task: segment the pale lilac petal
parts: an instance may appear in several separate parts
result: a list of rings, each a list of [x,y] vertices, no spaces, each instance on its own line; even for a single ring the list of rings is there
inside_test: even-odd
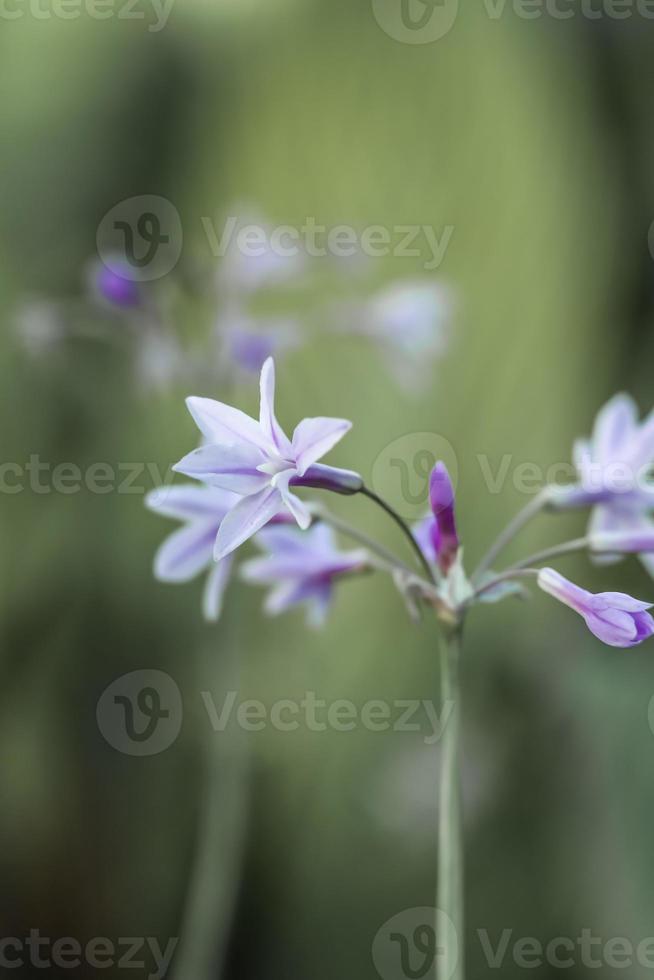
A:
[[[650,553],[654,552],[654,524],[648,517],[641,520],[634,520],[634,526],[618,532],[607,532],[590,536],[589,544],[591,552],[597,552],[627,554]]]
[[[593,597],[592,607],[595,612],[604,615],[605,609],[615,609],[628,613],[633,613],[645,611],[652,608],[652,604],[638,600],[626,594],[614,592],[604,592]]]
[[[438,526],[432,515],[429,515],[413,527],[413,535],[427,560],[434,564],[437,562],[437,556],[439,539]]]
[[[321,629],[325,627],[333,596],[333,589],[331,583],[323,583],[317,586],[313,596],[309,601],[307,612],[307,625],[312,629]]]
[[[225,515],[238,501],[238,496],[226,490],[212,487],[205,487],[192,484],[188,485],[162,486],[146,495],[145,504],[150,510],[163,516],[184,521],[191,521],[202,518],[215,518],[218,524]]]
[[[267,454],[272,447],[269,440],[262,430],[258,422],[241,411],[223,403],[211,399],[199,397],[189,397],[186,403],[199,429],[210,443],[231,445],[243,442],[258,448]]]
[[[279,510],[281,501],[279,491],[273,487],[267,486],[258,493],[244,498],[227,514],[220,527],[216,541],[214,553],[214,560],[220,561],[261,529]]]
[[[307,469],[333,448],[346,434],[352,428],[352,423],[346,420],[325,417],[305,418],[299,423],[294,432],[292,441],[293,451],[299,475],[303,476]]]
[[[592,454],[592,446],[590,441],[586,439],[577,439],[573,446],[573,463],[584,485],[589,482],[592,472],[593,457]]]
[[[296,605],[307,600],[313,594],[313,586],[307,584],[303,582],[290,581],[292,582],[283,582],[269,593],[264,602],[264,610],[269,615],[276,616],[281,614]]]
[[[616,534],[624,528],[624,516],[617,507],[600,504],[593,509],[588,528],[588,536],[591,540],[596,538],[600,539],[605,536]],[[617,552],[613,553],[606,552],[601,554],[592,554],[592,559],[595,564],[602,565],[609,565],[623,560],[624,556]]]
[[[229,556],[214,564],[207,578],[203,600],[203,611],[205,619],[215,622],[219,619],[222,607],[224,593],[230,578],[233,562],[233,557]]]
[[[625,394],[619,394],[609,401],[599,413],[596,420],[593,435],[593,457],[596,463],[610,463],[625,458],[625,450],[636,429],[638,414],[637,406],[631,397]]]
[[[223,489],[232,491],[242,496],[258,492],[270,482],[269,477],[257,469],[265,457],[255,446],[242,444],[237,446],[228,446],[206,445],[194,450],[173,466],[173,470]]]
[[[216,526],[214,521],[200,521],[182,528],[169,536],[160,548],[155,558],[154,573],[158,580],[168,582],[185,582],[194,578],[211,563],[214,544],[216,537]]]
[[[635,470],[651,465],[654,461],[654,410],[642,423],[632,437],[629,456],[631,462]]]
[[[273,359],[269,356],[262,367],[260,382],[260,427],[267,438],[275,447],[281,456],[290,460],[292,453],[291,443],[277,421],[274,408],[275,392],[275,368]]]
[[[306,504],[298,497],[289,490],[289,482],[293,474],[294,470],[290,470],[281,473],[274,477],[272,481],[273,486],[279,490],[283,502],[295,519],[299,527],[303,530],[307,530],[310,526],[312,522],[312,516],[310,511]]]
[[[599,617],[589,613],[584,619],[590,631],[599,639],[608,645],[616,647],[622,647],[631,646],[637,635],[636,625],[632,618],[623,613],[624,618],[617,619],[615,622],[603,617]]]
[[[295,522],[291,524],[269,524],[257,534],[256,543],[264,550],[285,555],[292,554],[306,555],[309,550],[314,550],[316,532],[320,528],[329,530],[325,524],[318,524],[308,532],[299,532]]]

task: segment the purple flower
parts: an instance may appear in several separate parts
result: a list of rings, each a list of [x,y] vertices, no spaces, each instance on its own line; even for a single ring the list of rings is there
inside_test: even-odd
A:
[[[232,491],[240,498],[224,519],[217,536],[214,557],[219,561],[257,532],[284,506],[288,509],[302,529],[307,529],[312,521],[309,509],[292,491],[292,487],[321,485],[343,493],[356,493],[364,486],[361,477],[354,472],[314,465],[352,428],[349,421],[331,418],[307,418],[299,423],[290,441],[279,424],[274,413],[274,361],[268,358],[262,369],[260,415],[258,422],[237,409],[213,400],[194,397],[187,400],[189,409],[207,443],[186,456],[173,469],[213,486]]]
[[[414,535],[428,560],[437,565],[443,575],[447,575],[456,559],[460,546],[456,525],[454,489],[447,469],[444,463],[438,462],[432,471],[430,478],[430,502],[433,515],[421,522],[414,531]]]
[[[641,529],[637,528],[625,531],[593,533],[589,538],[590,551],[595,553],[616,555],[635,554],[644,555],[654,552],[654,527]]]
[[[259,532],[255,540],[268,555],[248,561],[241,568],[242,577],[249,583],[273,586],[263,607],[268,614],[277,615],[297,605],[308,604],[308,623],[315,627],[323,625],[332,599],[334,584],[342,576],[363,570],[367,563],[367,553],[363,550],[341,552],[336,547],[334,536],[330,528],[324,524],[319,523],[306,532],[293,527],[269,527]]]
[[[654,483],[649,475],[654,459],[654,413],[639,424],[637,405],[626,393],[614,397],[598,414],[591,439],[579,439],[574,446],[574,461],[579,477],[579,483],[575,486],[554,488],[551,504],[557,509],[593,506],[588,534],[593,539],[608,534],[627,533],[633,536],[654,534],[654,522],[648,513],[654,508]],[[642,554],[641,559],[649,571],[654,576],[654,554]],[[605,563],[620,558],[616,555],[606,554],[596,559]]]
[[[241,295],[269,288],[287,285],[297,279],[305,270],[306,258],[297,239],[279,234],[279,230],[268,224],[255,214],[247,215],[241,218],[229,217],[226,223],[224,234],[228,239],[219,274],[219,284],[222,290]]]
[[[552,569],[546,568],[539,572],[538,581],[540,588],[577,612],[582,616],[591,632],[606,644],[616,647],[630,647],[638,645],[654,634],[654,620],[647,610],[653,608],[651,604],[638,601],[627,595],[620,593],[602,593],[595,595],[577,586]]]
[[[101,298],[113,305],[125,309],[131,309],[140,305],[142,297],[139,285],[134,279],[129,265],[123,260],[117,258],[109,263],[96,263],[93,274],[93,285]]]
[[[433,281],[398,281],[374,296],[366,306],[360,330],[377,343],[382,349],[390,371],[401,385],[411,391],[423,386],[428,379],[432,362],[445,353],[447,342],[447,326],[451,313],[451,300],[443,287]]]
[[[221,341],[222,355],[231,364],[245,373],[258,375],[268,357],[282,355],[299,346],[298,330],[293,322],[282,318],[256,320],[243,314],[222,315],[217,325]]]
[[[150,493],[146,499],[146,506],[151,510],[164,516],[183,521],[184,527],[176,531],[166,540],[157,553],[154,565],[155,576],[160,581],[177,583],[190,581],[202,572],[210,569],[205,589],[203,606],[205,617],[210,620],[217,620],[220,614],[223,594],[229,579],[232,563],[231,556],[215,564],[213,558],[213,549],[219,527],[226,514],[238,499],[236,495],[226,490],[195,485],[184,485],[171,487],[162,487]]]

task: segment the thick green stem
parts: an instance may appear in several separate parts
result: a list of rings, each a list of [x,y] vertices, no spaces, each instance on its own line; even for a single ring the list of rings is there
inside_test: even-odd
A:
[[[459,680],[459,663],[461,643],[461,627],[443,636],[441,648],[441,691],[442,707],[450,706],[450,713],[443,733],[440,776],[437,907],[439,914],[436,922],[438,958],[437,980],[464,980],[465,973],[464,966],[464,895],[463,888],[464,866],[461,791],[460,745],[461,715]],[[443,914],[449,918],[450,923],[443,919]]]

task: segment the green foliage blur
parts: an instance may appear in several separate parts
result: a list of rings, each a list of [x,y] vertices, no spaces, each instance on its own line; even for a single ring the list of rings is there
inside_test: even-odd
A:
[[[226,396],[218,383],[145,392],[135,381],[129,342],[96,338],[93,305],[72,306],[83,330],[36,357],[19,343],[15,312],[28,300],[81,298],[100,220],[115,203],[136,195],[159,194],[176,204],[185,230],[179,274],[215,263],[201,218],[227,214],[236,202],[254,203],[273,224],[428,225],[455,229],[437,276],[457,296],[450,345],[424,393],[401,392],[375,350],[344,333],[318,334],[278,367],[279,417],[290,428],[305,415],[337,415],[355,423],[332,461],[370,474],[387,445],[409,433],[436,433],[453,445],[459,465],[458,508],[467,561],[473,564],[525,498],[512,476],[524,462],[544,467],[568,461],[574,437],[588,432],[597,408],[616,390],[630,390],[645,412],[654,403],[653,283],[647,231],[654,216],[651,66],[654,27],[648,22],[528,19],[463,6],[452,32],[432,45],[399,44],[378,26],[369,0],[177,0],[162,31],[130,19],[0,18],[0,282],[3,463],[150,464],[165,470],[196,443],[185,395]],[[230,691],[270,706],[281,699],[355,702],[438,699],[437,628],[428,620],[416,629],[390,583],[376,576],[341,589],[325,632],[311,633],[299,612],[274,621],[263,618],[260,593],[233,582],[218,625],[200,619],[200,582],[173,588],[153,580],[151,559],[171,526],[144,510],[147,473],[133,493],[69,493],[2,490],[2,681],[0,685],[0,936],[137,937],[180,938],[169,974],[179,980],[375,979],[371,945],[379,928],[401,910],[434,905],[438,750],[419,732],[327,731],[213,730],[201,692],[210,692],[218,710]],[[654,650],[612,651],[596,642],[571,613],[537,597],[475,612],[469,626],[463,667],[469,976],[488,976],[479,929],[497,945],[504,929],[519,937],[627,936],[635,944],[654,934],[653,737],[647,715],[654,688]],[[181,690],[185,717],[179,739],[162,753],[141,759],[117,752],[102,736],[95,717],[99,696],[117,677],[141,669],[166,671]],[[560,569],[588,587],[654,595],[654,586],[635,561],[602,570],[570,557]],[[509,558],[581,533],[584,517],[542,518],[513,548]],[[364,500],[338,500],[337,511],[401,550],[394,528]],[[206,328],[206,314],[186,286],[175,293],[175,329],[190,337]],[[425,275],[419,257],[374,259],[375,284]],[[330,300],[331,285],[316,280],[294,298],[301,316]],[[246,411],[256,407],[256,384],[239,382],[228,393]],[[488,485],[507,457],[508,476],[499,493]],[[96,977],[98,971],[85,964],[53,976]],[[565,975],[576,980],[597,973],[578,961]],[[502,980],[523,976],[508,952]],[[531,976],[556,977],[561,971],[543,964]],[[27,962],[14,976],[44,976]],[[117,965],[101,971],[107,979],[125,975]],[[636,965],[621,975],[646,976]]]

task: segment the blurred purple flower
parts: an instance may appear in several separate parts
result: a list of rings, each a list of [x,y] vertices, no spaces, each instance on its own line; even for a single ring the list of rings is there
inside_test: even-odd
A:
[[[220,614],[223,594],[231,574],[232,558],[228,557],[215,564],[213,557],[214,544],[220,525],[228,511],[238,499],[237,495],[226,490],[195,485],[182,485],[170,487],[162,487],[150,493],[146,499],[146,506],[153,512],[184,522],[184,527],[174,532],[159,549],[155,558],[154,569],[155,577],[160,581],[178,583],[190,581],[205,570],[209,570],[203,601],[204,616],[209,620],[217,620]]]
[[[430,478],[430,502],[433,516],[429,516],[419,523],[413,534],[428,560],[437,565],[443,575],[447,575],[455,561],[460,548],[460,544],[456,526],[454,489],[445,463],[439,462],[433,468]]]
[[[294,321],[281,318],[266,318],[256,319],[241,313],[229,317],[224,315],[220,317],[217,326],[221,349],[221,356],[231,365],[250,375],[258,375],[268,357],[280,357],[300,345],[299,332]]]
[[[428,383],[433,362],[444,354],[447,348],[449,322],[452,310],[451,297],[441,285],[433,282],[407,280],[394,283],[372,297],[364,306],[360,324],[353,328],[377,343],[383,353],[390,372],[402,386],[411,391]]]
[[[268,527],[257,534],[255,541],[268,555],[247,561],[241,568],[242,578],[249,583],[273,586],[263,608],[271,615],[277,615],[297,605],[308,604],[308,621],[311,626],[318,627],[323,625],[332,599],[334,584],[340,577],[362,570],[367,565],[367,553],[363,550],[342,552],[337,549],[334,536],[330,528],[320,522],[306,532],[293,527]]]
[[[222,259],[218,280],[220,289],[229,293],[250,294],[267,288],[283,286],[293,282],[305,271],[306,257],[302,252],[299,243],[292,242],[281,236],[275,236],[275,228],[254,213],[251,217],[228,218],[224,231],[227,241],[227,246]]]
[[[609,592],[595,595],[577,586],[552,569],[546,568],[539,571],[538,582],[541,589],[577,612],[582,616],[591,632],[603,642],[614,647],[630,647],[638,645],[654,634],[654,620],[648,611],[653,605],[638,601],[625,594]]]
[[[259,421],[234,408],[210,399],[193,397],[186,400],[189,409],[207,443],[186,456],[172,468],[188,476],[236,493],[240,498],[222,523],[217,537],[214,558],[220,560],[257,532],[284,506],[288,509],[300,527],[306,530],[311,522],[311,515],[306,505],[291,491],[291,487],[322,485],[341,493],[357,493],[364,483],[357,473],[314,464],[339,442],[352,426],[349,421],[331,418],[308,418],[299,423],[290,441],[279,424],[274,413],[275,376],[273,359],[268,359],[262,369],[260,382],[261,396]]]
[[[126,261],[118,257],[108,262],[101,261],[94,263],[91,274],[91,283],[94,290],[99,297],[110,304],[122,309],[133,309],[139,306],[142,300],[141,288],[138,282],[134,280],[132,270]]]
[[[638,420],[638,409],[632,398],[625,394],[618,394],[598,414],[591,439],[579,439],[574,446],[573,456],[580,483],[567,487],[552,488],[551,505],[557,509],[593,507],[589,528],[589,537],[594,538],[608,534],[625,533],[646,538],[654,532],[654,522],[649,514],[654,507],[654,482],[650,475],[654,459],[654,412],[640,424]],[[654,577],[654,554],[641,554],[641,560]],[[620,554],[596,556],[596,560],[604,563],[619,560]]]

